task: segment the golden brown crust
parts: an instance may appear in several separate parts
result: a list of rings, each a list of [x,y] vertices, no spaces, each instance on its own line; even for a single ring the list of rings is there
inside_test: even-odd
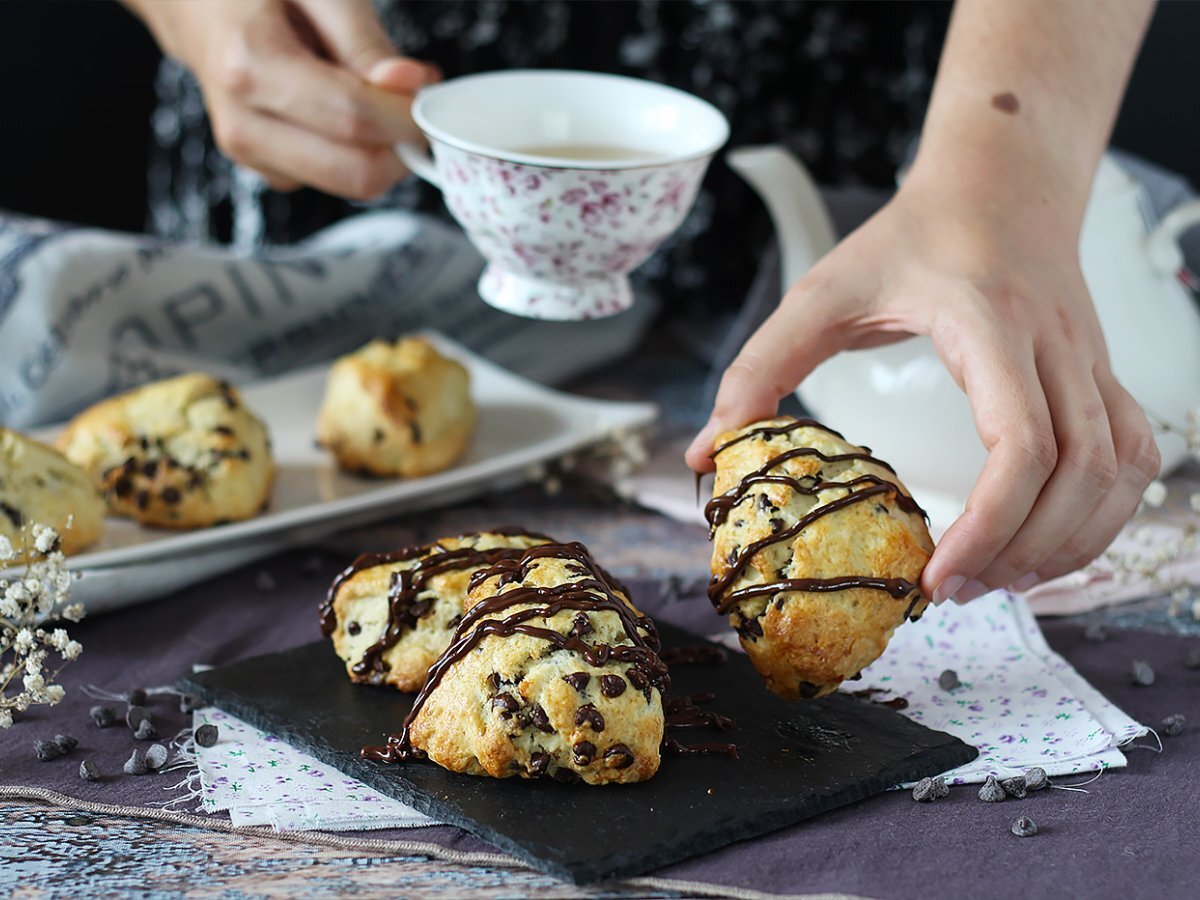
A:
[[[393,343],[377,340],[336,361],[332,367],[317,425],[318,442],[333,453],[340,467],[348,471],[384,477],[417,477],[448,468],[466,451],[477,415],[469,390],[469,374],[463,365],[442,355],[423,338],[405,338]]]
[[[61,550],[67,555],[75,554],[98,541],[103,534],[105,510],[103,501],[86,473],[48,446],[10,430],[0,428],[0,535],[7,537],[18,550],[27,545],[30,525],[40,524],[52,527],[59,533]],[[27,561],[30,554],[22,550],[13,562]]]
[[[428,578],[405,604],[402,610],[392,608],[388,598],[394,582],[402,572],[412,573],[465,550],[525,549],[548,541],[537,535],[483,532],[446,538],[397,554],[408,558],[359,568],[348,577],[339,577],[333,587],[332,609],[336,620],[332,636],[335,652],[345,663],[350,680],[358,683],[385,684],[409,693],[420,689],[429,667],[447,647],[464,609],[471,575],[486,564],[482,561],[451,567]],[[397,613],[405,618],[393,644],[368,657],[368,652],[381,640]]]
[[[903,581],[915,586],[934,548],[922,516],[895,474],[877,460],[857,458],[830,461],[827,457],[864,454],[865,450],[820,427],[803,424],[782,434],[758,434],[730,444],[716,455],[715,497],[727,494],[737,501],[714,530],[712,572],[718,583],[714,603],[730,606],[729,622],[738,630],[742,645],[771,690],[789,699],[825,695],[880,656],[895,628],[909,616],[919,616],[928,603],[918,590],[904,591]],[[731,603],[728,595],[743,589],[791,579],[838,580],[849,576],[889,580],[904,592],[900,598],[875,587],[854,586],[825,591],[789,589],[788,585]],[[780,417],[717,436],[715,448],[758,428],[787,427],[796,421]],[[753,472],[794,477],[808,494],[791,484],[765,481],[743,484],[743,478]],[[810,448],[823,455],[804,453],[772,463],[779,455],[796,448]],[[791,537],[772,541],[773,536],[793,531],[803,516],[811,520]],[[842,506],[837,500],[865,491],[863,496]],[[761,541],[765,544],[746,559],[747,548]],[[822,515],[816,511],[832,502],[836,506]],[[848,487],[822,485],[857,481]]]
[[[411,744],[435,762],[452,771],[496,777],[553,777],[599,784],[640,782],[653,776],[659,767],[664,728],[662,697],[657,687],[646,682],[631,662],[612,659],[593,665],[579,652],[525,633],[491,634],[447,669],[410,726]],[[469,592],[469,607],[524,588],[555,587],[597,578],[596,570],[582,571],[574,559],[551,556],[531,562],[516,582],[489,576]],[[592,646],[633,647],[619,613],[598,607],[582,611],[566,608],[548,616],[534,615],[528,623],[567,636],[575,633]],[[544,599],[485,614],[475,628],[546,604]],[[636,617],[641,616],[623,594],[613,588],[613,596]]]
[[[85,470],[104,494],[110,514],[132,518],[145,525],[185,529],[253,518],[268,504],[276,471],[265,426],[244,404],[237,389],[206,374],[194,373],[156,382],[97,403],[74,418],[56,443],[67,458]]]

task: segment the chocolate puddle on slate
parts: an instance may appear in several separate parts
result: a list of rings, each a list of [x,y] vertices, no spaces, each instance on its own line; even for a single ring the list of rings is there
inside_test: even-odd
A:
[[[455,824],[543,871],[579,884],[642,874],[680,860],[789,825],[909,781],[937,774],[976,758],[976,750],[950,735],[925,728],[885,707],[840,694],[791,704],[768,693],[746,658],[732,652],[723,664],[680,665],[670,672],[675,696],[713,692],[717,697],[704,708],[735,718],[741,729],[732,734],[704,726],[667,732],[685,744],[734,741],[740,760],[718,756],[665,756],[658,774],[648,782],[625,786],[566,785],[547,780],[495,779],[453,774],[427,761],[385,765],[360,759],[360,748],[398,730],[413,698],[389,689],[351,684],[327,640],[188,676],[180,686],[347,774],[440,820]],[[660,623],[663,648],[703,645],[694,635]]]

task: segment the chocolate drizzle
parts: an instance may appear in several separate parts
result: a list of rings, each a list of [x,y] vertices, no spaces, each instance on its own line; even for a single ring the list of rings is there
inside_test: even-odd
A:
[[[492,565],[504,559],[518,558],[528,549],[523,547],[498,547],[486,549],[471,547],[447,548],[441,541],[426,544],[410,546],[394,552],[362,554],[336,577],[319,609],[321,631],[326,636],[331,635],[337,626],[334,602],[342,586],[357,573],[371,568],[417,559],[416,565],[392,573],[388,594],[388,619],[383,635],[365,651],[362,659],[351,668],[354,674],[379,682],[387,668],[382,656],[398,642],[406,631],[416,627],[419,620],[433,609],[432,599],[417,599],[432,578],[442,573]],[[492,530],[488,533],[511,537],[525,537],[549,542],[551,538],[518,528],[506,527]],[[483,534],[463,534],[457,540],[478,539]]]
[[[782,569],[779,580],[750,586],[734,591],[729,590],[756,554],[776,543],[790,540],[819,519],[875,497],[888,496],[902,511],[928,518],[920,506],[895,483],[875,474],[864,474],[844,482],[826,480],[820,471],[813,475],[795,477],[774,470],[789,460],[801,457],[813,457],[826,464],[861,460],[881,467],[894,474],[892,467],[871,455],[867,447],[851,453],[827,454],[813,447],[792,447],[773,456],[762,466],[744,476],[735,487],[714,497],[704,508],[712,539],[719,526],[726,522],[730,512],[747,497],[751,488],[759,484],[781,484],[797,493],[817,498],[822,491],[845,490],[842,495],[815,507],[788,528],[773,524],[772,534],[734,550],[723,574],[714,574],[708,587],[708,596],[719,613],[727,614],[743,600],[790,591],[823,593],[858,588],[884,591],[897,600],[911,598],[905,617],[910,617],[921,598],[919,586],[905,579],[854,575],[828,578],[784,578]],[[714,460],[722,451],[744,440],[760,436],[765,440],[806,427],[817,428],[844,440],[841,434],[811,419],[796,419],[783,424],[753,428],[717,446],[711,455]],[[749,619],[741,626],[752,636],[761,633],[761,626]]]
[[[652,621],[638,613],[617,594],[617,583],[594,563],[585,547],[578,543],[559,544],[551,543],[525,549],[519,558],[503,557],[472,575],[472,588],[494,577],[496,590],[524,580],[538,560],[549,558],[570,560],[583,568],[584,578],[553,586],[517,586],[476,603],[464,615],[449,646],[428,671],[427,678],[398,734],[390,735],[385,746],[363,747],[362,758],[388,763],[424,757],[422,752],[411,745],[410,730],[414,721],[447,672],[488,636],[508,637],[519,633],[546,641],[553,650],[566,650],[577,654],[594,667],[614,661],[629,665],[630,683],[644,683],[666,693],[670,684],[667,669],[658,656],[660,642]],[[566,609],[592,613],[609,612],[617,614],[628,643],[615,645],[587,643],[576,627],[568,634],[535,623],[536,619],[544,622]],[[514,607],[524,605],[528,608],[506,613]]]

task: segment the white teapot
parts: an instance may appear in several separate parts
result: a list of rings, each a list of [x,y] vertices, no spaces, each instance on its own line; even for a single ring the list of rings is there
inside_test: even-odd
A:
[[[1104,157],[1096,176],[1080,239],[1081,266],[1107,342],[1115,375],[1155,422],[1184,423],[1189,410],[1200,407],[1200,309],[1178,278],[1183,262],[1178,236],[1200,221],[1200,199],[1180,205],[1153,229],[1147,227],[1145,191],[1110,157]],[[929,510],[935,524],[947,525],[961,510],[987,455],[974,428],[967,399],[945,370],[928,337],[917,337],[888,346],[839,354],[817,367],[796,392],[812,413],[891,461]],[[812,179],[797,158],[779,146],[731,150],[727,160],[757,191],[769,209],[780,243],[785,288],[799,279],[837,242],[832,223]],[[1186,457],[1185,441],[1175,434],[1158,436],[1165,474]]]

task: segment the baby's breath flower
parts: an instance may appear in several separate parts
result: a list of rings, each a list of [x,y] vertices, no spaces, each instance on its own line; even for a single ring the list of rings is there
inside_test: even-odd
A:
[[[1158,508],[1162,506],[1166,498],[1167,492],[1166,486],[1160,481],[1156,480],[1151,482],[1146,488],[1143,494],[1143,500],[1146,505],[1152,508]]]
[[[84,613],[82,604],[67,604],[72,577],[60,548],[62,543],[54,529],[34,523],[21,540],[27,559],[24,572],[16,577],[0,579],[0,728],[12,727],[14,712],[23,712],[36,704],[57,704],[65,695],[65,689],[54,680],[62,666],[81,655],[82,647],[61,627],[53,627],[59,620],[78,621]],[[11,540],[0,536],[0,563],[16,559],[17,554]],[[51,651],[61,660],[56,666],[49,663]],[[14,686],[22,688],[13,693]]]

